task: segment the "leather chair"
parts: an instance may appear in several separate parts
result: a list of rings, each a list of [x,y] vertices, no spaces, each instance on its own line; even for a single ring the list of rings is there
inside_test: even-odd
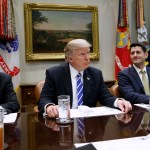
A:
[[[109,90],[109,91],[112,95],[117,97],[120,98],[122,97],[122,95],[119,89],[119,86],[116,82]]]
[[[42,89],[44,85],[45,81],[42,81],[38,82],[35,86],[35,94],[37,101],[39,100]],[[35,106],[33,109],[34,112],[39,112],[38,107],[39,106]]]

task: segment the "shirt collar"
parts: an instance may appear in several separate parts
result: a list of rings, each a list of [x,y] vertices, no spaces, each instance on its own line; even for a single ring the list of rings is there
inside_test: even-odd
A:
[[[133,64],[133,66],[138,73],[140,73],[141,69],[137,67]],[[143,70],[142,68],[143,71],[148,72],[146,70],[146,66],[144,66]]]
[[[75,78],[76,76],[79,72],[79,71],[78,71],[69,64],[70,71],[71,75],[73,75]],[[80,71],[81,76],[82,75],[83,77],[83,72],[85,71]]]

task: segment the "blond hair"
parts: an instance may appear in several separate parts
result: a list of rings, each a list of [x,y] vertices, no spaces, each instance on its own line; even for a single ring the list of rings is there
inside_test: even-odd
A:
[[[69,41],[66,47],[64,49],[65,55],[65,59],[67,62],[69,55],[70,57],[71,53],[72,55],[74,50],[78,50],[78,49],[86,47],[86,48],[90,48],[92,46],[89,42],[84,39],[73,39],[75,40],[71,40],[70,43]]]

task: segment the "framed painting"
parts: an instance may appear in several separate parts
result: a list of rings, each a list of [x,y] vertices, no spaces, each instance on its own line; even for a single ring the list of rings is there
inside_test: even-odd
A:
[[[91,43],[92,47],[90,53],[90,59],[99,59],[99,53],[98,20],[98,8],[94,6],[85,6],[63,5],[54,5],[35,3],[24,3],[25,26],[25,43],[26,59],[27,61],[38,60],[60,60],[65,59],[64,48],[70,40],[80,38],[85,39]]]

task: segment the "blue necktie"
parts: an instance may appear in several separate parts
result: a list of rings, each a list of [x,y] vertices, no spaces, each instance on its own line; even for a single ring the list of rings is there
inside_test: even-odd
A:
[[[83,103],[83,85],[81,81],[81,75],[82,74],[78,73],[77,78],[77,94],[78,102],[78,106],[82,105]]]
[[[78,118],[78,137],[81,138],[84,136],[85,132],[84,119],[85,118]]]

